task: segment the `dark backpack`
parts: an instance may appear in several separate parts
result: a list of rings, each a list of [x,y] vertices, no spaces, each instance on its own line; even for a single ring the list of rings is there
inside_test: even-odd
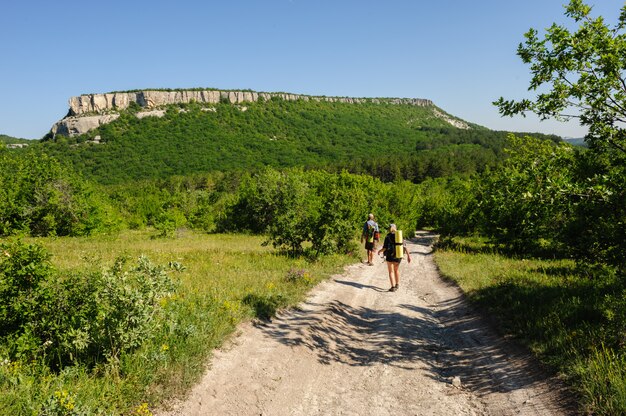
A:
[[[396,253],[395,248],[397,243],[395,243],[395,239],[393,234],[389,233],[390,234],[387,234],[383,244],[384,251],[384,255],[387,261],[388,260],[396,260]]]

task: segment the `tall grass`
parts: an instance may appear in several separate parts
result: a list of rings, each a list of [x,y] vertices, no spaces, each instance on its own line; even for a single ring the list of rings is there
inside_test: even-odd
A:
[[[613,415],[622,415],[626,413],[624,405],[626,401],[626,358],[623,353],[619,354],[604,346],[592,350],[588,359],[582,358],[578,361],[574,371],[580,378],[580,384],[582,392],[587,401],[587,409],[595,410],[596,414]]]
[[[152,337],[137,350],[121,354],[119,361],[103,363],[92,369],[76,366],[54,372],[34,362],[9,361],[0,356],[0,414],[23,415],[39,414],[44,409],[50,414],[146,414],[165,399],[182,392],[198,379],[212,350],[221,344],[240,322],[256,317],[267,317],[280,308],[299,302],[312,286],[355,259],[344,256],[329,256],[314,262],[285,257],[262,245],[263,237],[242,235],[208,235],[185,231],[170,239],[152,239],[153,231],[128,231],[119,235],[79,238],[52,238],[30,239],[43,245],[53,256],[53,264],[62,273],[85,273],[111,266],[117,257],[123,256],[134,259],[143,254],[157,264],[173,264],[172,277],[180,282],[180,287],[174,296],[163,301],[167,318]]]
[[[623,277],[608,269],[593,270],[568,260],[556,259],[517,258],[497,253],[482,239],[456,238],[454,243],[439,248],[435,254],[435,260],[443,275],[457,282],[472,302],[491,316],[502,334],[514,336],[566,380],[580,396],[582,410],[587,413],[602,415],[626,415],[626,329],[624,325],[626,313],[626,290]]]

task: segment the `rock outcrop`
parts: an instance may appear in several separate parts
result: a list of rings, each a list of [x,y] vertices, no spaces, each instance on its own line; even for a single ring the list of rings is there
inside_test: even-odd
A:
[[[433,112],[435,116],[445,121],[451,125],[457,128],[466,130],[470,128],[470,126],[465,122],[461,120],[453,118],[441,112],[434,108]]]
[[[312,96],[284,93],[271,93],[247,91],[187,90],[164,91],[160,90],[147,90],[132,92],[117,92],[101,94],[87,94],[70,98],[68,115],[53,126],[51,130],[53,137],[58,134],[70,137],[84,133],[114,120],[120,115],[116,112],[126,109],[133,103],[146,110],[137,114],[138,117],[151,116],[163,117],[164,111],[156,109],[163,106],[173,104],[182,104],[194,102],[209,104],[225,103],[238,104],[254,102],[261,100],[270,100],[275,97],[288,101],[305,100],[348,103],[355,104],[368,102],[380,104],[384,103],[400,105],[429,106],[433,105],[432,101],[427,99],[405,98],[361,98]]]
[[[63,135],[69,137],[82,134],[103,125],[111,122],[118,118],[120,114],[103,114],[105,115],[82,116],[83,117],[73,116],[69,116],[54,124],[51,130],[53,137],[57,135]]]

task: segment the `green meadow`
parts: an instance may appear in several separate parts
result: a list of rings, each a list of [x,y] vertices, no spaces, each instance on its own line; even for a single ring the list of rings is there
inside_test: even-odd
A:
[[[257,318],[266,319],[280,309],[298,302],[312,286],[331,275],[341,271],[343,266],[356,260],[354,256],[329,255],[315,261],[290,258],[262,244],[265,240],[262,236],[209,234],[181,230],[174,238],[154,239],[154,230],[124,232],[119,235],[90,237],[28,238],[28,243],[41,245],[52,255],[51,264],[61,275],[88,274],[109,267],[120,257],[128,258],[130,263],[143,254],[156,264],[173,264],[168,273],[178,286],[175,292],[160,300],[164,315],[155,332],[143,341],[140,348],[120,354],[116,359],[90,369],[80,365],[68,366],[56,372],[36,362],[4,361],[0,367],[0,413],[20,415],[53,414],[122,414],[149,415],[155,403],[182,392],[198,379],[212,350],[222,344],[240,322]]]

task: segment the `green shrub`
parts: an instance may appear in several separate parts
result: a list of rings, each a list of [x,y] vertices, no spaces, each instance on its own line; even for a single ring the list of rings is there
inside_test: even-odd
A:
[[[43,247],[36,245],[28,245],[19,240],[15,242],[0,244],[0,336],[5,336],[12,333],[19,332],[27,323],[33,319],[37,305],[38,297],[37,290],[42,282],[46,281],[54,272],[49,262],[50,256]]]
[[[8,235],[22,232],[37,236],[60,235],[86,235],[96,232],[108,231],[117,228],[119,221],[115,212],[110,205],[90,184],[49,156],[29,151],[25,153],[12,153],[0,152],[0,235]]]
[[[160,300],[172,294],[175,289],[175,284],[167,275],[164,268],[153,264],[145,257],[140,257],[135,267],[125,268],[125,259],[118,259],[111,269],[88,276],[74,275],[64,278],[50,279],[42,294],[40,319],[33,323],[34,332],[43,343],[49,345],[45,352],[46,360],[51,367],[58,367],[78,363],[93,365],[104,360],[115,361],[122,352],[139,347],[152,336],[161,315]]]
[[[283,294],[277,293],[268,293],[266,294],[248,294],[242,299],[243,303],[252,307],[256,317],[260,319],[268,320],[275,316],[278,310],[287,306],[288,302],[287,298]]]
[[[173,237],[175,232],[178,228],[182,227],[187,224],[187,220],[183,213],[176,209],[172,209],[159,215],[155,220],[154,226],[159,232],[158,237]]]
[[[3,246],[0,261],[0,312],[2,319],[2,342],[12,358],[39,359],[51,368],[56,369],[75,364],[95,365],[104,361],[116,361],[122,352],[137,348],[153,335],[162,313],[160,301],[174,292],[177,287],[162,267],[154,265],[145,257],[139,257],[136,267],[125,267],[125,259],[118,259],[109,270],[97,272],[88,275],[74,274],[62,276],[55,272],[48,263],[49,256],[41,246],[18,243]]]
[[[51,397],[43,404],[38,416],[86,416],[92,413],[76,404],[76,397],[64,390],[61,391],[55,391]]]
[[[344,253],[353,252],[355,248],[353,240],[361,234],[361,227],[369,212],[375,212],[381,224],[388,223],[393,219],[408,229],[413,229],[415,210],[409,206],[418,187],[407,182],[397,184],[385,184],[368,176],[345,173],[336,174],[320,171],[305,171],[298,169],[279,171],[268,168],[258,173],[244,178],[237,192],[236,202],[231,206],[221,227],[225,229],[267,234],[269,243],[294,255],[307,252],[315,256],[340,252]]]

